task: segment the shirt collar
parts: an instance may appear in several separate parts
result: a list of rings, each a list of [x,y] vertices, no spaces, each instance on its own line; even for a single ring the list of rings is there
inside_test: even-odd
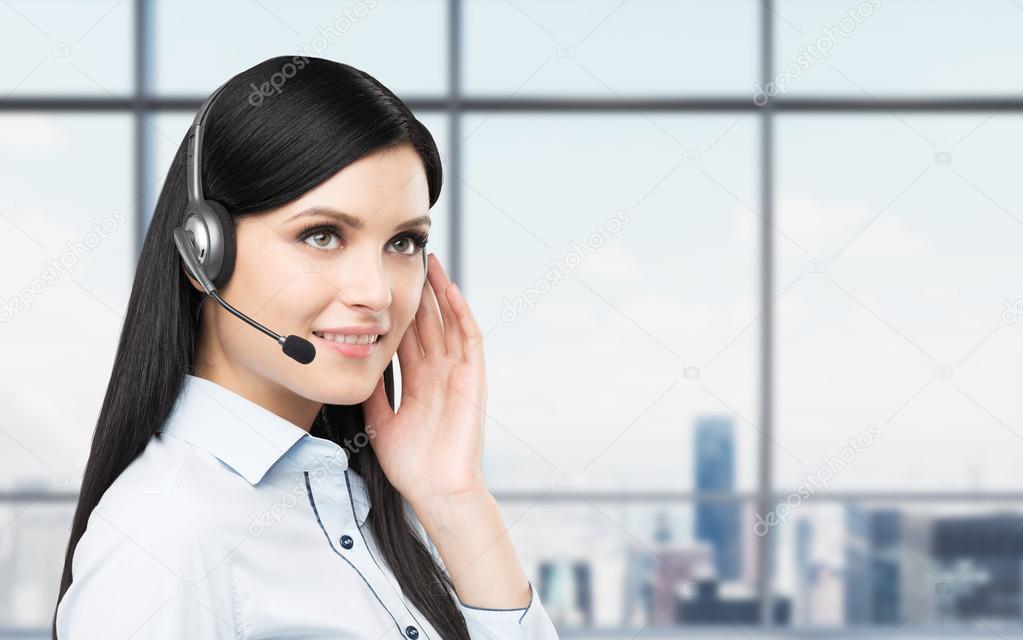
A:
[[[318,478],[324,473],[346,473],[359,525],[365,520],[370,505],[365,483],[359,474],[349,468],[347,449],[330,440],[311,435],[303,429],[254,402],[210,380],[186,373],[179,395],[161,430],[203,449],[223,462],[253,485],[257,485],[278,461]]]

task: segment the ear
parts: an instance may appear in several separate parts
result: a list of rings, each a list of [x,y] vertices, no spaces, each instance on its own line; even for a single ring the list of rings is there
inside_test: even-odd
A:
[[[185,276],[189,281],[195,289],[202,293],[205,293],[205,290],[200,283],[191,276],[183,262],[181,262],[180,265],[181,270]]]

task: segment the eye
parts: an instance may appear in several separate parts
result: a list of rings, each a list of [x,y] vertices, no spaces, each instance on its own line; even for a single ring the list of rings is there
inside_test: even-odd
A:
[[[339,228],[333,225],[324,225],[320,224],[308,227],[299,233],[298,240],[319,251],[328,251],[338,248],[343,237]],[[415,256],[423,251],[428,241],[428,237],[425,233],[409,232],[397,237],[390,244],[390,248],[395,246],[396,250],[391,252],[407,256]],[[335,244],[331,244],[331,238],[338,240]]]
[[[341,237],[338,229],[331,225],[320,225],[308,228],[302,231],[299,236],[299,240],[312,247],[319,250],[330,250],[337,247],[333,246],[325,245],[324,242],[328,242],[332,236],[340,241]],[[312,238],[312,243],[308,242]]]
[[[398,237],[392,242],[391,246],[400,246],[401,248],[398,253],[408,256],[413,256],[418,254],[423,251],[428,241],[428,237],[426,234],[411,232]]]

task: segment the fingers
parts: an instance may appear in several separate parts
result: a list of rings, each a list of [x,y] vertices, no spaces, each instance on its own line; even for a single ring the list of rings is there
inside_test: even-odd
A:
[[[437,299],[432,284],[432,274],[424,283],[420,304],[415,317],[415,321],[421,346],[427,358],[442,356],[447,351],[444,336],[444,327]]]
[[[429,265],[427,278],[413,325],[418,331],[418,345],[425,357],[429,358],[446,354],[481,365],[483,361],[482,333],[460,290],[448,277],[436,255],[432,253],[428,255]]]
[[[459,333],[461,333],[463,358],[471,364],[476,365],[482,368],[484,364],[483,335],[473,314],[459,288],[453,282],[446,292],[446,299],[459,327]]]
[[[399,362],[403,369],[413,367],[424,359],[423,351],[417,333],[416,322],[413,320],[408,326],[397,348],[397,353],[399,358]]]
[[[462,359],[463,353],[463,345],[464,339],[461,326],[452,308],[447,296],[446,291],[452,284],[435,254],[430,254],[429,258],[432,262],[428,271],[428,277],[435,291],[438,292],[437,299],[442,314],[445,338],[445,345],[447,353],[451,356]]]

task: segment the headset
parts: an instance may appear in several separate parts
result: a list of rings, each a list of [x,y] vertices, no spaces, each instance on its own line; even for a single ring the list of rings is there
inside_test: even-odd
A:
[[[235,316],[277,341],[285,354],[302,364],[309,364],[315,357],[316,349],[310,341],[295,335],[281,336],[233,307],[221,298],[217,290],[228,282],[235,264],[236,246],[234,221],[224,204],[204,197],[201,178],[203,137],[206,117],[218,96],[233,79],[233,77],[216,89],[202,104],[196,114],[187,137],[187,169],[186,177],[188,198],[183,224],[172,230],[176,247],[188,272],[198,281],[207,294]],[[423,254],[424,274],[428,263],[425,249]]]

